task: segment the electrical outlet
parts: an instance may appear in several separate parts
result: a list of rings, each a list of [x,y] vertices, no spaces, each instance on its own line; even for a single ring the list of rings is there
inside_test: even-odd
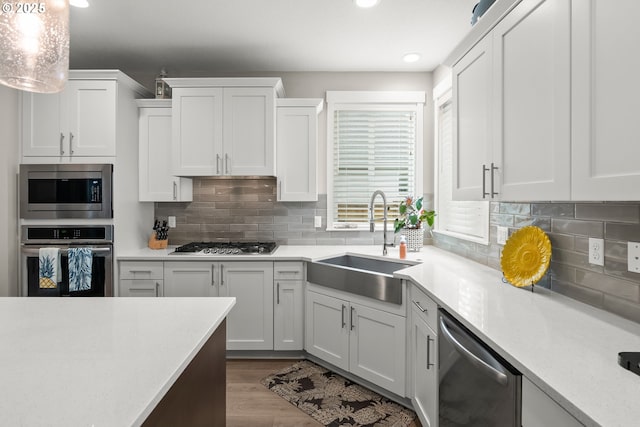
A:
[[[176,226],[176,217],[174,216],[168,216],[168,226],[171,228],[175,228]]]
[[[628,242],[628,271],[634,272],[636,273],[640,273],[640,243],[636,242]]]
[[[315,216],[314,219],[314,224],[315,228],[320,228],[322,225],[322,217],[320,216]]]
[[[604,266],[604,240],[599,238],[589,238],[589,263],[595,265]]]
[[[501,226],[497,226],[497,244],[504,245],[505,245],[508,238],[508,227]]]

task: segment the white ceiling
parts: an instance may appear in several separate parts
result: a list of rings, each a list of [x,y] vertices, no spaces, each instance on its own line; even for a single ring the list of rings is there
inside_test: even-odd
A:
[[[200,0],[182,1],[160,0],[89,0],[91,6],[85,9],[71,8],[71,33],[70,56],[71,68],[117,68],[129,72],[157,72],[164,66],[171,75],[182,75],[197,71],[219,72],[317,71],[430,71],[437,67],[469,30],[472,7],[479,0],[381,0],[379,5],[371,9],[358,9],[351,0]],[[404,63],[401,56],[409,51],[422,54],[421,60],[413,64]]]

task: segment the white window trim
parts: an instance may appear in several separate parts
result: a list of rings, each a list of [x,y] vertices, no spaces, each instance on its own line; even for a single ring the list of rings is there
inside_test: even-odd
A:
[[[434,112],[434,189],[435,196],[434,199],[435,212],[439,212],[440,199],[439,194],[440,147],[439,132],[439,113],[440,107],[452,99],[452,78],[450,72],[433,90]],[[454,237],[460,239],[482,244],[489,245],[489,218],[490,202],[477,202],[483,203],[482,214],[486,219],[486,227],[483,237],[477,237],[451,231],[440,229],[439,215],[436,215],[434,227],[434,231],[437,233]]]
[[[424,136],[423,137],[425,92],[419,91],[326,91],[327,109],[327,130],[326,134],[327,158],[327,166],[326,170],[327,178],[327,231],[358,231],[369,230],[368,224],[362,224],[352,228],[334,227],[333,208],[333,157],[334,146],[333,141],[334,113],[337,106],[342,108],[364,104],[384,104],[385,108],[394,108],[394,104],[399,108],[405,108],[409,104],[416,108],[416,144],[415,151],[416,155],[415,176],[415,196],[420,197],[423,193],[423,184],[424,158],[423,154]],[[388,220],[387,231],[394,231],[393,223],[395,216],[392,212],[388,212]],[[380,203],[382,199],[378,198],[375,203]]]

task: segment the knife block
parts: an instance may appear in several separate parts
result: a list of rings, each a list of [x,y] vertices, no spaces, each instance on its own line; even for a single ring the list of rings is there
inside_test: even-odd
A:
[[[150,237],[148,243],[148,247],[151,249],[155,250],[162,249],[166,249],[168,244],[168,240],[157,240],[155,233],[153,233]]]

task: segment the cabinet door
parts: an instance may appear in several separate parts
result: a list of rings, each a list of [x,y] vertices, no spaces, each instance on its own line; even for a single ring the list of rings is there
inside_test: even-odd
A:
[[[65,91],[67,110],[67,127],[69,142],[69,151],[71,156],[116,156],[116,109],[117,83],[113,81],[87,80],[70,80]]]
[[[305,314],[305,350],[309,353],[340,368],[349,370],[349,330],[348,319],[350,304],[346,301],[309,291],[306,295]]]
[[[139,201],[192,201],[192,181],[188,178],[181,178],[171,175],[172,162],[171,157],[171,129],[172,121],[171,108],[141,108],[139,114]]]
[[[576,419],[529,380],[523,376],[522,381],[522,427],[547,427],[551,426],[574,427],[579,427],[583,425]]]
[[[201,297],[218,296],[217,285],[216,280],[217,268],[215,263],[211,263],[195,261],[193,262],[164,262],[164,296],[169,297]]]
[[[121,279],[119,286],[119,297],[159,297],[163,296],[163,280],[139,280]]]
[[[571,65],[570,36],[570,0],[524,0],[492,30],[494,50],[495,106],[492,161],[499,169],[494,171],[495,189],[500,199],[512,201],[525,200],[568,200],[570,196],[570,126],[571,121],[570,82]]]
[[[278,201],[318,201],[317,180],[317,117],[316,108],[304,107],[278,107],[276,127],[277,131],[277,159]]]
[[[492,37],[485,37],[453,67],[453,115],[454,119],[453,180],[453,200],[479,200],[491,198],[490,179],[491,175],[492,113],[493,104],[492,79]]]
[[[354,374],[401,396],[405,396],[405,373],[406,318],[357,304],[351,303],[349,315],[350,335],[349,371]]]
[[[68,145],[68,135],[67,130],[61,130],[61,102],[64,92],[56,94],[45,94],[22,92],[22,156],[61,156],[69,154]]]
[[[300,280],[276,280],[275,287],[274,322],[274,350],[303,350],[303,345],[304,321],[303,317],[304,295],[304,282]]]
[[[223,151],[224,163],[224,174],[239,176],[249,175],[254,176],[275,176],[275,93],[273,88],[259,88],[224,88],[224,147]]]
[[[421,422],[424,427],[438,426],[438,378],[437,343],[436,334],[422,318],[422,313],[414,308],[411,314],[411,352],[412,370],[411,374],[412,380],[411,400]]]
[[[172,173],[179,176],[204,176],[221,175],[223,171],[222,143],[223,139],[223,90],[219,88],[177,88],[173,90],[172,111],[172,150],[173,164]]]
[[[220,264],[220,295],[227,297],[236,297],[236,304],[227,319],[227,350],[273,350],[273,262],[225,262]]]
[[[630,70],[637,69],[640,64],[637,43],[640,38],[640,28],[637,23],[637,17],[640,13],[640,2],[632,0],[609,1],[603,0],[585,0],[572,3],[572,200],[638,200],[640,184],[640,121],[638,117],[640,94],[640,81],[630,75]]]

